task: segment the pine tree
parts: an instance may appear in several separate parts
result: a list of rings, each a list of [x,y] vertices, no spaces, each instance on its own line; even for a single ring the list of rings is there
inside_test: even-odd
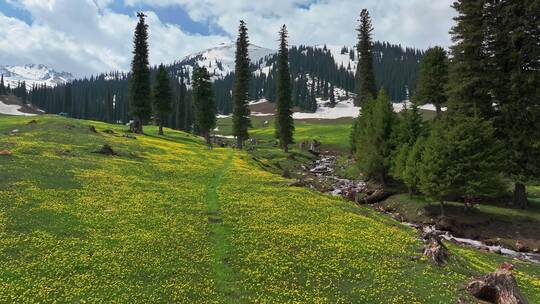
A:
[[[420,180],[420,170],[422,155],[424,147],[425,137],[419,137],[414,144],[411,149],[409,153],[407,153],[407,157],[404,164],[404,170],[401,176],[402,180],[409,190],[409,194],[413,194],[417,192],[419,188]]]
[[[498,0],[491,0],[488,7],[488,47],[490,62],[490,80],[493,88],[494,102],[497,106],[496,121],[496,127],[508,153],[505,160],[505,171],[514,183],[514,195],[513,202],[516,207],[525,208],[528,204],[526,189],[526,183],[537,177],[540,170],[540,150],[537,145],[540,141],[540,129],[533,124],[540,122],[540,43],[540,14],[540,2],[531,0],[518,1]]]
[[[193,73],[193,78],[192,82],[193,88],[193,99],[195,111],[195,125],[199,133],[205,138],[208,145],[211,145],[210,136],[210,132],[216,127],[216,107],[213,94],[212,85],[209,74],[205,67],[199,67]]]
[[[367,9],[363,9],[360,16],[360,25],[358,29],[358,43],[357,47],[359,59],[356,75],[357,81],[356,87],[357,97],[355,104],[360,107],[363,103],[371,98],[376,98],[377,94],[377,90],[373,64],[373,49],[372,34],[373,30],[371,18]]]
[[[167,116],[171,110],[171,106],[172,94],[170,86],[170,79],[166,70],[164,66],[161,64],[158,69],[156,79],[155,85],[153,91],[153,109],[155,117],[159,127],[159,135],[164,135],[163,130],[163,123]]]
[[[458,16],[454,18],[457,23],[451,31],[452,39],[455,44],[451,47],[452,61],[450,66],[449,83],[449,96],[448,105],[450,113],[463,113],[469,115],[473,115],[477,113],[488,119],[492,118],[493,112],[492,99],[490,93],[488,63],[488,57],[486,49],[486,35],[485,12],[486,0],[458,0],[453,4],[453,8],[458,12]]]
[[[358,136],[356,140],[356,160],[362,173],[369,177],[377,180],[384,184],[386,183],[391,165],[391,155],[393,150],[392,135],[392,131],[395,121],[395,114],[392,106],[384,91],[381,90],[376,100],[374,100],[364,105],[364,109],[361,116],[362,117],[357,127]]]
[[[410,153],[418,139],[424,135],[426,127],[422,115],[417,107],[414,103],[410,108],[405,108],[399,115],[392,134],[392,141],[396,149],[392,154],[392,170],[391,172],[393,177],[400,180],[405,181],[405,177],[408,158]]]
[[[291,82],[289,67],[289,61],[288,44],[287,40],[288,36],[287,28],[284,24],[280,31],[280,44],[278,53],[277,72],[277,100],[275,126],[276,133],[275,135],[277,139],[279,139],[281,148],[286,152],[288,152],[288,145],[293,143],[294,122],[292,115]]]
[[[142,13],[137,13],[139,21],[135,29],[133,59],[131,67],[131,77],[129,90],[130,96],[130,112],[134,119],[134,125],[133,132],[142,134],[145,120],[149,119],[151,114],[151,95],[150,78],[148,41],[148,27],[145,23],[145,15]]]
[[[176,130],[182,130],[186,131],[186,124],[185,126],[187,116],[186,109],[186,93],[187,89],[185,84],[184,73],[185,72],[181,71],[180,76],[180,82],[177,88],[178,92],[176,110]]]
[[[333,108],[336,106],[335,91],[334,86],[332,83],[330,87],[329,97],[330,107]]]
[[[415,101],[421,104],[431,103],[435,105],[437,114],[437,117],[440,117],[442,112],[441,107],[447,102],[447,96],[446,89],[448,82],[448,60],[446,51],[441,47],[434,47],[427,50],[423,58],[420,63],[419,70],[419,77],[417,83],[415,98]]]
[[[105,101],[105,115],[106,113],[105,121],[109,123],[113,122],[113,95],[112,97],[110,88],[107,88],[107,93]]]
[[[4,76],[2,73],[0,80],[0,95],[4,95],[6,94],[6,90],[4,82]]]
[[[318,108],[316,96],[315,82],[313,79],[311,82],[311,87],[309,97],[309,103],[308,110],[313,113],[315,113],[316,112]]]
[[[431,198],[440,202],[441,208],[441,216],[444,216],[444,206],[445,198],[450,194],[452,182],[447,169],[451,164],[450,151],[449,146],[446,142],[444,130],[445,126],[443,121],[437,121],[433,127],[429,135],[424,144],[424,150],[422,154],[419,175],[419,187],[422,193]]]
[[[503,188],[500,177],[500,165],[503,155],[500,143],[496,140],[495,129],[490,121],[486,121],[479,116],[471,116],[459,115],[436,123],[429,137],[425,143],[420,168],[420,180],[419,187],[424,194],[441,202],[441,215],[444,215],[444,199],[450,195],[459,197],[468,200],[496,193]]]
[[[63,106],[63,112],[68,114],[71,117],[73,117],[72,108],[72,87],[71,83],[67,83],[65,87],[64,101]]]
[[[250,60],[248,50],[249,43],[246,25],[244,21],[240,21],[239,32],[236,44],[235,73],[235,78],[233,90],[233,99],[234,103],[233,112],[233,134],[237,140],[237,147],[242,150],[244,141],[249,138],[248,129],[251,125],[250,115],[250,111],[248,103],[249,95],[249,85],[251,74],[249,67],[250,65]]]

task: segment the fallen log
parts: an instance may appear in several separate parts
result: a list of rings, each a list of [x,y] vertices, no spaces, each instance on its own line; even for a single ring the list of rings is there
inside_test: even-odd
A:
[[[378,190],[377,190],[371,194],[364,198],[358,200],[358,203],[363,204],[374,204],[382,201],[390,197],[393,194],[390,192],[388,192],[382,189]]]
[[[528,304],[527,300],[520,291],[516,280],[509,268],[504,266],[501,268],[481,278],[473,280],[468,284],[467,289],[470,293],[478,299],[491,303],[500,304]]]

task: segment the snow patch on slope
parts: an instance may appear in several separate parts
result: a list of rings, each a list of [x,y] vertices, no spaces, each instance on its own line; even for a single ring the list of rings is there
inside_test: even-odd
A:
[[[25,113],[21,111],[22,107],[18,105],[10,105],[3,103],[5,102],[0,101],[0,114],[12,115],[21,116],[35,116],[35,114],[33,114]]]

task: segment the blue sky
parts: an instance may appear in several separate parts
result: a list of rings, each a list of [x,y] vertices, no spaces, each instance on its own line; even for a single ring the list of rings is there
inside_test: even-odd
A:
[[[450,7],[452,0],[260,0],[31,0],[0,0],[0,65],[9,65],[31,63],[43,63],[55,69],[71,72],[78,76],[83,76],[111,70],[125,70],[129,68],[132,34],[137,11],[144,11],[148,16],[147,21],[150,27],[150,64],[168,63],[182,58],[187,54],[234,40],[239,19],[247,21],[251,43],[275,49],[278,29],[284,23],[289,27],[291,44],[319,44],[354,45],[358,15],[362,8],[369,8],[373,18],[375,39],[421,48],[437,45],[448,46],[450,42],[449,31],[453,23],[452,19],[454,12]]]

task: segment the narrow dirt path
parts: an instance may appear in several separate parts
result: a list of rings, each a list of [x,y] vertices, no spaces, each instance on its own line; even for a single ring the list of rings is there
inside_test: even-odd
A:
[[[208,221],[210,233],[210,239],[213,249],[212,253],[213,255],[212,269],[217,291],[225,303],[237,303],[239,299],[238,290],[236,283],[236,275],[227,263],[227,256],[231,245],[228,240],[230,228],[223,218],[221,211],[218,193],[218,188],[220,184],[222,177],[229,168],[232,162],[234,153],[231,149],[227,158],[220,169],[214,173],[213,177],[207,188],[206,196]]]

